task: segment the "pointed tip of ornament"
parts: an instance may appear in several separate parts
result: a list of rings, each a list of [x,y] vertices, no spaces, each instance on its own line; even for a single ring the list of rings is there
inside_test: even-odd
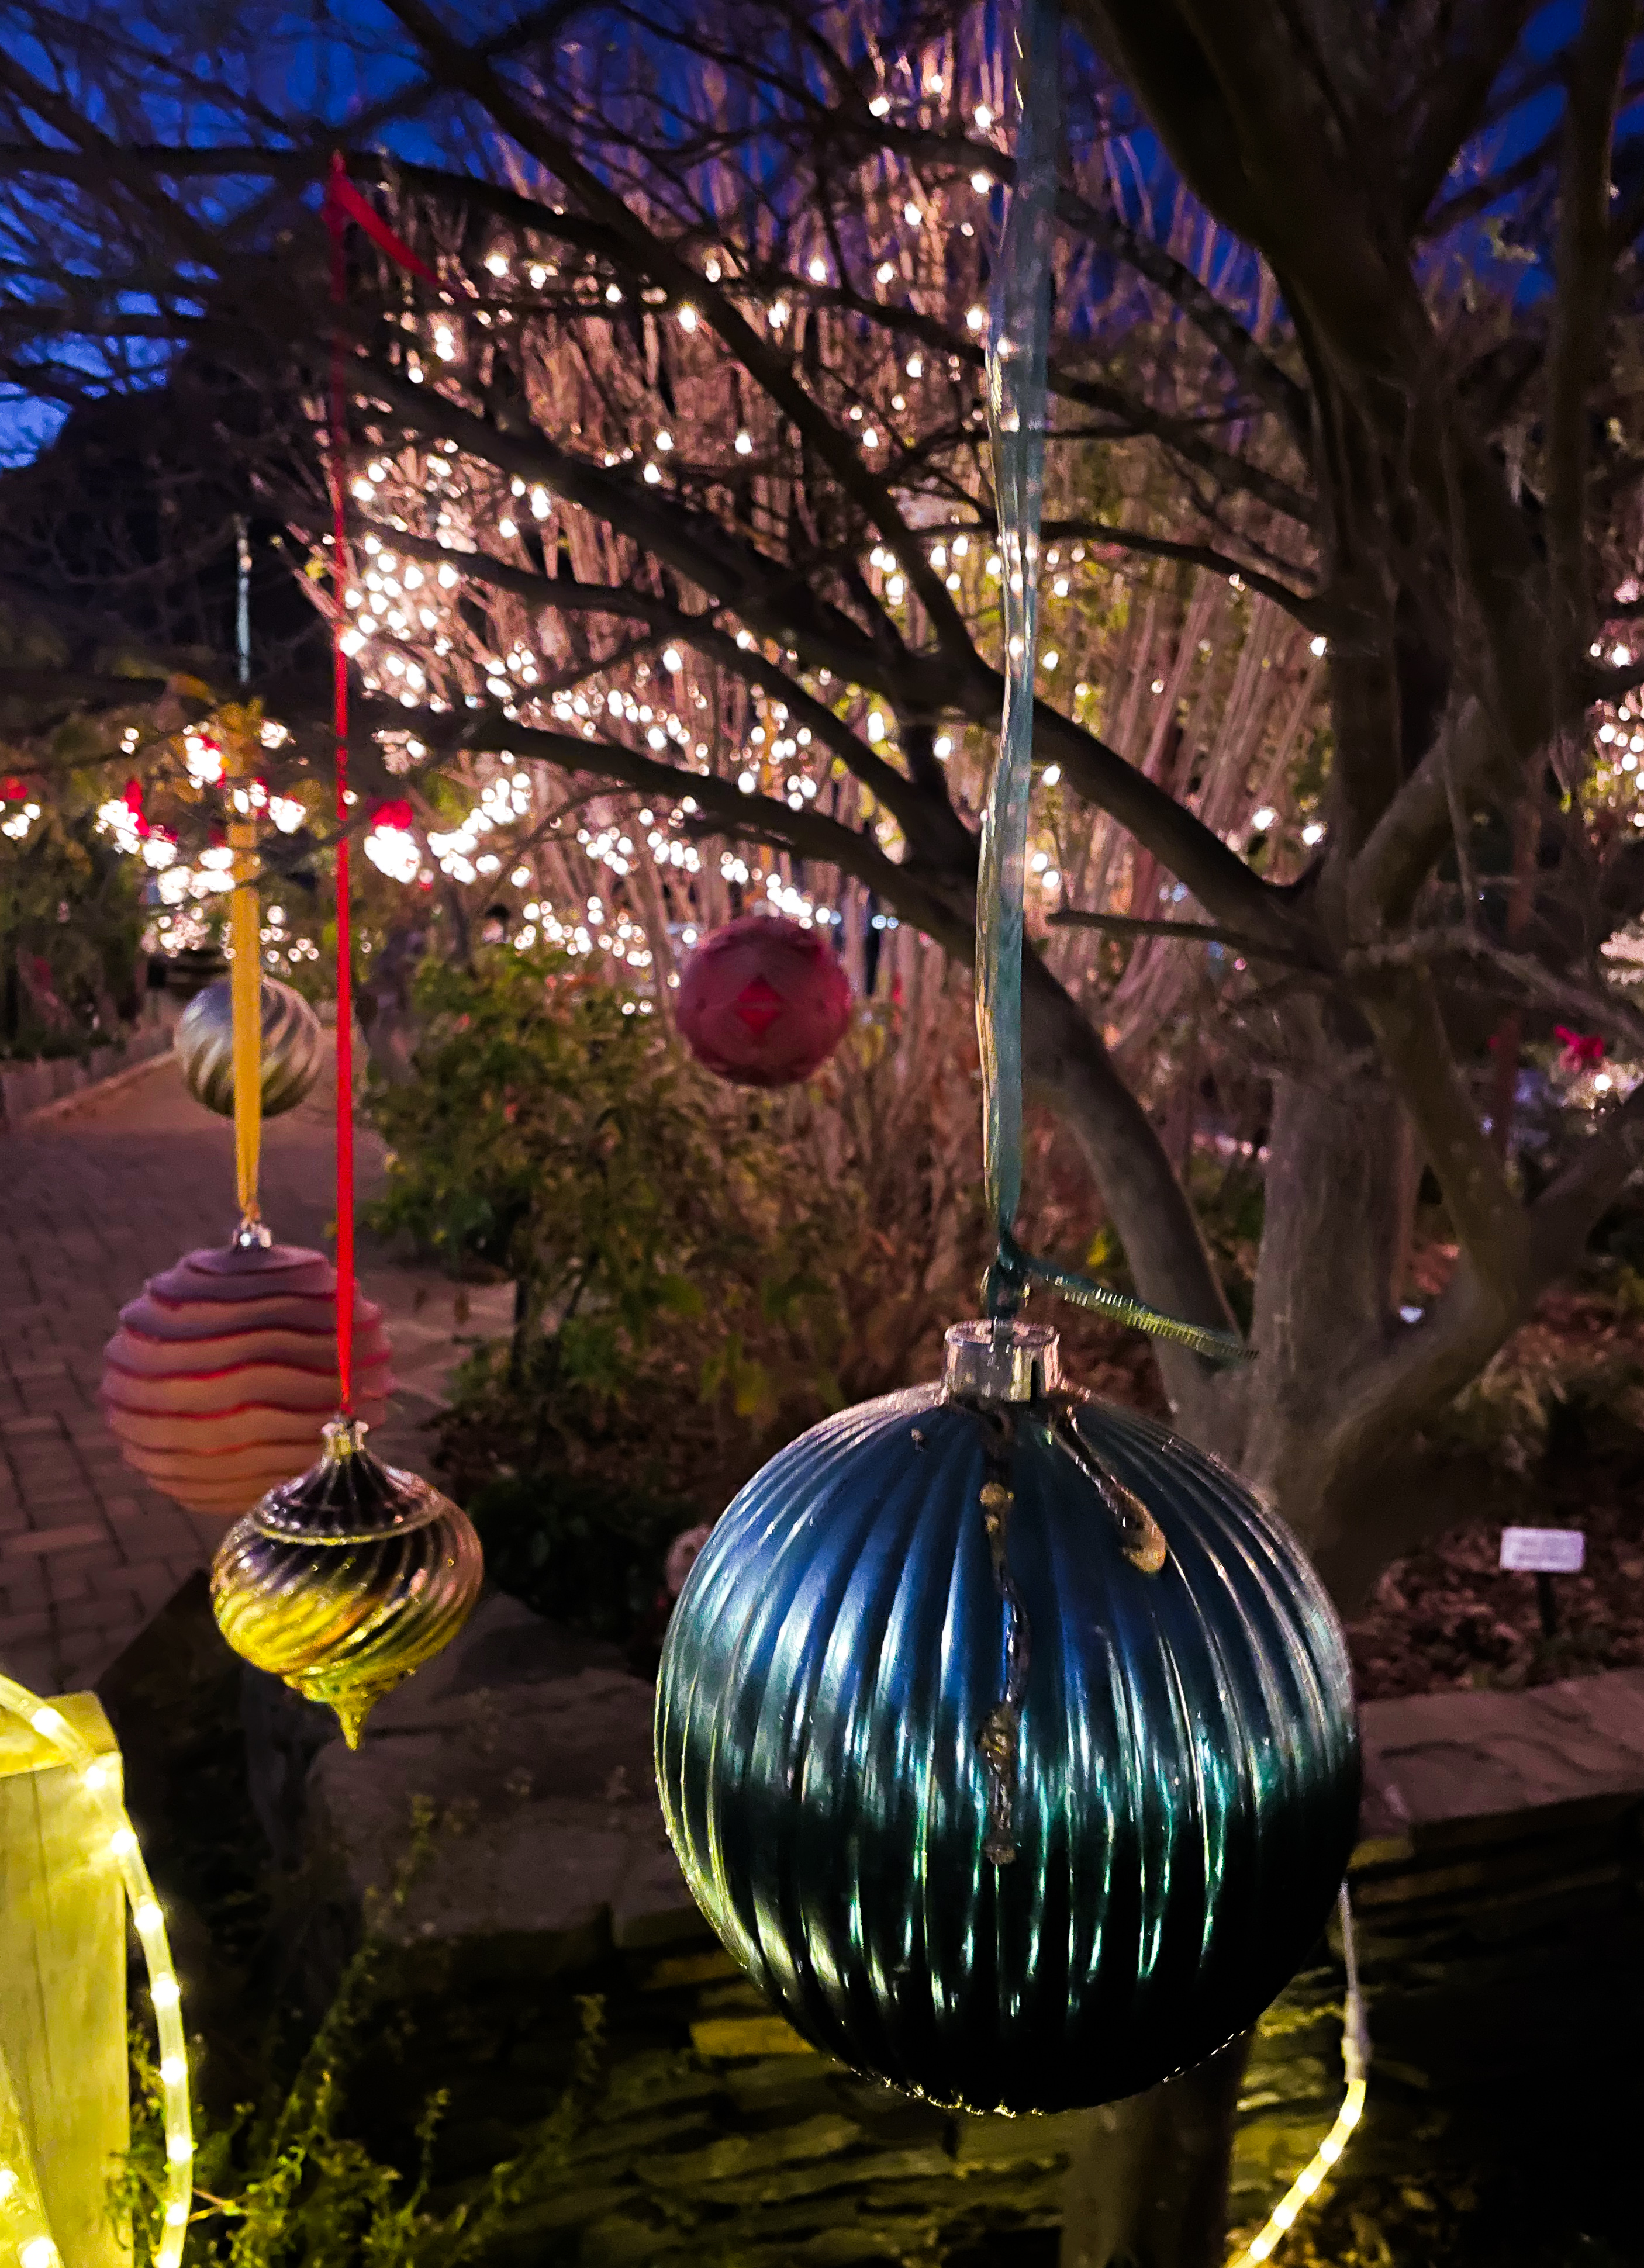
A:
[[[372,1705],[372,1699],[358,1700],[346,1696],[332,1702],[333,1709],[341,1727],[346,1746],[351,1751],[357,1751],[360,1747],[364,1724]]]

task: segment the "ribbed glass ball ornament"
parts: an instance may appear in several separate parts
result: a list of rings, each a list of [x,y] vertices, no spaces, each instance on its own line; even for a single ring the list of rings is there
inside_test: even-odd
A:
[[[273,1242],[261,1226],[241,1228],[226,1247],[193,1251],[145,1284],[142,1294],[121,1309],[119,1328],[106,1347],[100,1395],[106,1418],[128,1462],[155,1487],[194,1513],[240,1516],[320,1447],[324,1422],[336,1406],[339,1388],[335,1328],[337,1278],[323,1254]],[[394,1383],[381,1309],[356,1292],[354,1297],[354,1379],[358,1409],[370,1421],[384,1416]]]
[[[1220,1464],[1146,1418],[1064,1388],[1054,1333],[1036,1325],[973,1323],[950,1331],[946,1380],[841,1412],[781,1451],[733,1501],[692,1568],[668,1630],[657,1691],[656,1768],[667,1827],[692,1891],[724,1943],[805,2038],[852,2066],[943,2105],[1048,2112],[1124,2097],[1200,2060],[1256,2021],[1324,1927],[1355,1837],[1360,1771],[1345,1642],[1326,1596],[1294,1539]]]
[[[323,1064],[323,1032],[313,1007],[292,987],[266,977],[261,984],[262,1116],[269,1119],[300,1104],[314,1086]],[[196,992],[179,1019],[173,1045],[186,1083],[195,1098],[217,1115],[232,1117],[234,1106],[231,982],[225,979]]]
[[[213,1560],[210,1594],[218,1626],[230,1646],[254,1667],[276,1675],[309,1699],[333,1707],[351,1749],[373,1704],[437,1654],[460,1630],[477,1598],[484,1570],[481,1545],[467,1514],[420,1476],[381,1463],[362,1446],[365,1428],[358,1419],[338,1418],[326,1426],[323,1455],[309,1471],[273,1489],[226,1535]]]

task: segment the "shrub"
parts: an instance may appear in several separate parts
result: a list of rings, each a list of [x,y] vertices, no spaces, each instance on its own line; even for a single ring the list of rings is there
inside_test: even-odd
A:
[[[458,1375],[437,1459],[480,1523],[494,1577],[541,1609],[609,1638],[630,1632],[655,1599],[668,1540],[680,1529],[711,1517],[775,1447],[830,1410],[939,1373],[944,1327],[973,1309],[990,1243],[982,1192],[975,1044],[967,992],[928,958],[905,1000],[866,1012],[818,1079],[779,1095],[734,1090],[698,1070],[646,1005],[549,952],[483,949],[468,967],[426,963],[415,988],[419,1035],[408,1082],[372,1085],[371,1107],[390,1148],[387,1191],[372,1216],[380,1230],[406,1232],[458,1273],[485,1270],[517,1286],[510,1339],[479,1349]],[[1086,1262],[1095,1227],[1087,1172],[1043,1130],[1030,1138],[1031,1241]],[[1064,1314],[1084,1375],[1131,1398],[1154,1399],[1146,1349],[1107,1324]]]

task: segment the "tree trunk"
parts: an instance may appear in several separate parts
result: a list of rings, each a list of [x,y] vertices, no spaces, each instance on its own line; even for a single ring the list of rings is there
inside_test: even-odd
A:
[[[1374,1559],[1393,1533],[1385,1503],[1367,1524],[1350,1476],[1332,1469],[1327,1416],[1334,1381],[1349,1375],[1363,1350],[1404,1327],[1393,1318],[1414,1194],[1409,1124],[1398,1100],[1378,1083],[1282,1076],[1275,1079],[1266,1178],[1267,1204],[1256,1292],[1253,1365],[1241,1373],[1198,1371],[1176,1395],[1180,1429],[1235,1465],[1313,1549],[1326,1548],[1338,1574],[1356,1566],[1355,1545],[1369,1528]],[[1092,2113],[1066,2179],[1060,2268],[1220,2268],[1225,2257],[1227,2191],[1238,2094],[1250,2042],[1245,2035],[1204,2064],[1147,2094]]]
[[[1092,2111],[1065,2178],[1060,2268],[1220,2268],[1225,2255],[1229,2165],[1239,2092],[1250,2039],[1243,2034],[1197,2067],[1146,2093]]]

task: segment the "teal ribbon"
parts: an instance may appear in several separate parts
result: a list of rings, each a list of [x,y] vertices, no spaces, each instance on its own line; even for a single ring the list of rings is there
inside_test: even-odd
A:
[[[1013,1315],[1035,1282],[1157,1338],[1169,1339],[1216,1360],[1240,1360],[1245,1351],[1234,1333],[1190,1324],[1022,1250],[1013,1233],[1021,1194],[1022,1116],[1021,987],[1024,884],[1030,796],[1051,269],[1060,124],[1058,0],[1025,0],[1016,36],[1017,166],[992,292],[987,352],[988,414],[998,506],[1004,598],[1005,688],[999,755],[983,819],[979,855],[976,1006],[983,1080],[985,1188],[999,1242],[984,1292],[991,1315]]]

